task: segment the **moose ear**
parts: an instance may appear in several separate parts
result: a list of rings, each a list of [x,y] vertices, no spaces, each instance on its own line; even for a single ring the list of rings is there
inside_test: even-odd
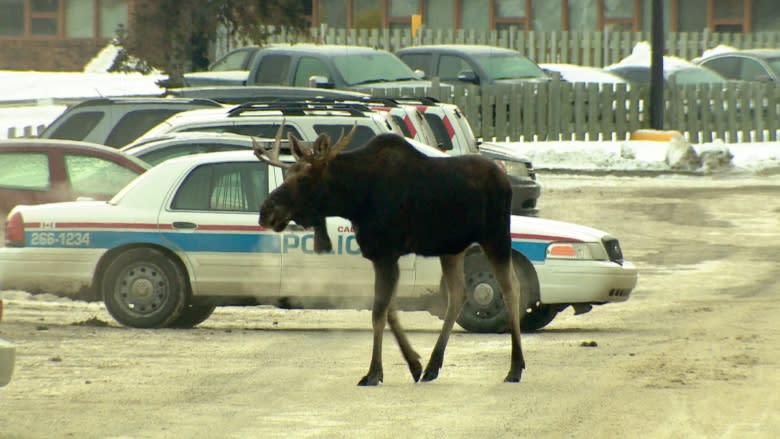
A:
[[[330,138],[326,133],[321,133],[314,142],[313,147],[314,156],[318,158],[323,158],[327,157],[328,151],[330,147]]]

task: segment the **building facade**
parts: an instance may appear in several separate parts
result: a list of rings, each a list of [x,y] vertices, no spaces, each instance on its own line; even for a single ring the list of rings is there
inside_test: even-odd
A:
[[[543,31],[615,31],[622,30],[637,31],[650,29],[652,0],[301,0],[311,27],[348,28],[410,28],[413,15],[420,15],[424,26],[430,29],[466,29],[480,31],[508,29]],[[131,23],[133,9],[138,0],[0,0],[0,70],[78,70],[114,37]],[[665,30],[673,32],[691,31],[736,32],[780,31],[780,9],[777,5],[778,0],[664,0]]]

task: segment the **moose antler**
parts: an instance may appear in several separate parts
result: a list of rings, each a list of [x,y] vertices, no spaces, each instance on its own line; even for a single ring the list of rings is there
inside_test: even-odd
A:
[[[293,165],[290,163],[284,163],[279,159],[281,144],[281,139],[284,127],[284,121],[283,119],[276,134],[274,144],[270,150],[265,149],[263,146],[257,143],[254,137],[252,137],[252,141],[254,153],[258,159],[271,165],[283,168],[288,168]]]
[[[346,146],[348,146],[357,130],[357,123],[355,123],[351,131],[345,136],[343,136],[343,128],[338,141],[334,145],[330,146],[328,155],[328,159],[332,158],[339,154]]]

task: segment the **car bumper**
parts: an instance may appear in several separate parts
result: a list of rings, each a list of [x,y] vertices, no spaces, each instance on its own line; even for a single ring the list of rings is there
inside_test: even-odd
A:
[[[630,262],[625,262],[621,265],[611,261],[576,261],[548,260],[543,264],[536,265],[537,272],[541,286],[540,297],[541,302],[547,304],[603,303],[612,302],[622,302],[628,300],[638,281],[638,272],[636,266]]]
[[[513,215],[528,216],[538,216],[537,201],[541,193],[541,186],[536,181],[526,178],[521,178],[510,176],[510,181],[512,189],[512,198],[511,211]]]
[[[87,292],[91,285],[96,266],[105,250],[99,249],[79,249],[25,248],[3,247],[0,251],[0,290],[15,289],[33,292],[39,291],[71,297],[78,297]]]

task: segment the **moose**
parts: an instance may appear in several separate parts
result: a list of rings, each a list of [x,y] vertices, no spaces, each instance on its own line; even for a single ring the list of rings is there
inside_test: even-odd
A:
[[[372,312],[373,348],[368,373],[359,381],[358,386],[375,386],[383,381],[382,350],[383,332],[388,323],[415,382],[436,380],[443,363],[444,352],[455,321],[465,301],[464,257],[466,249],[476,243],[481,246],[498,280],[508,312],[511,335],[511,365],[504,382],[519,382],[525,365],[521,344],[519,304],[520,285],[512,268],[510,224],[511,187],[507,177],[493,162],[478,155],[439,157],[424,154],[400,136],[392,133],[379,134],[361,147],[343,152],[354,134],[356,127],[332,144],[328,136],[322,133],[310,146],[288,134],[288,143],[295,161],[290,163],[279,160],[283,121],[269,150],[255,142],[253,151],[259,159],[272,165],[287,168],[284,182],[270,193],[260,208],[259,225],[281,233],[292,220],[299,226],[315,229],[315,252],[327,252],[331,250],[325,219],[329,216],[339,216],[351,220],[362,256],[371,261],[375,274],[374,297]],[[439,257],[447,293],[447,305],[442,328],[427,365],[423,372],[419,356],[411,346],[399,322],[394,296],[399,276],[398,258],[409,253]]]

